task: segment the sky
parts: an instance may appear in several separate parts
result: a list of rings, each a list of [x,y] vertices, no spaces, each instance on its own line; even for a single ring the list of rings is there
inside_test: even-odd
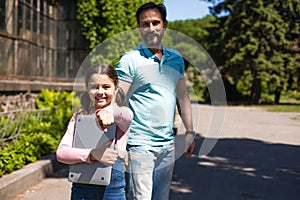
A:
[[[202,18],[209,14],[209,10],[208,7],[212,5],[210,3],[204,2],[200,0],[164,0],[164,5],[166,6],[167,10],[167,20],[170,21],[182,20],[191,19],[195,19]]]

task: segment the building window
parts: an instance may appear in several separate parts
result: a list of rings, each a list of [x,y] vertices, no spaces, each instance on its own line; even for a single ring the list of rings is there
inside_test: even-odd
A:
[[[5,31],[5,21],[6,17],[5,16],[6,4],[6,0],[0,0],[0,31]]]

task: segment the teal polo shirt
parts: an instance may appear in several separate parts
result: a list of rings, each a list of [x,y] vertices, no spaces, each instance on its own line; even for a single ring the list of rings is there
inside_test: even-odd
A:
[[[176,102],[176,87],[179,80],[184,78],[184,62],[182,57],[178,51],[163,46],[163,54],[161,62],[158,60],[146,46],[142,43],[130,52],[125,53],[117,64],[116,69],[119,79],[131,83],[131,86],[127,94],[127,106],[134,112],[134,117],[131,123],[128,144],[131,145],[154,146],[161,146],[174,143],[173,127]]]

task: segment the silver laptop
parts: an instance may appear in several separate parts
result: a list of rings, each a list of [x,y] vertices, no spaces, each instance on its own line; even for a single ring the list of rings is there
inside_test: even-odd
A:
[[[100,129],[99,124],[95,116],[87,115],[77,115],[75,126],[75,131],[74,136],[73,147],[87,149],[98,147],[110,140],[114,140],[116,131],[116,125],[108,126],[108,132],[105,132]],[[102,185],[109,185],[111,176],[112,166],[108,166],[96,161],[92,163],[82,163],[74,164],[70,165],[69,169],[69,173],[68,180],[72,182],[89,184]],[[113,148],[113,141],[111,148]]]

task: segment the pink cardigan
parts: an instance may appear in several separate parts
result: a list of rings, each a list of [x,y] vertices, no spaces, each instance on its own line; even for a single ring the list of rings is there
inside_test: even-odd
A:
[[[92,162],[90,158],[90,153],[92,149],[86,149],[74,148],[72,147],[74,135],[74,131],[76,118],[76,114],[74,114],[70,120],[66,131],[60,143],[56,152],[56,157],[58,161],[67,164],[73,164],[83,162],[90,163]],[[126,147],[128,139],[130,123],[133,117],[132,111],[127,107],[120,107],[116,105],[118,104],[114,104],[102,109],[114,114],[114,120],[117,125],[117,133],[116,148],[118,151],[120,158],[124,158],[126,151]]]

